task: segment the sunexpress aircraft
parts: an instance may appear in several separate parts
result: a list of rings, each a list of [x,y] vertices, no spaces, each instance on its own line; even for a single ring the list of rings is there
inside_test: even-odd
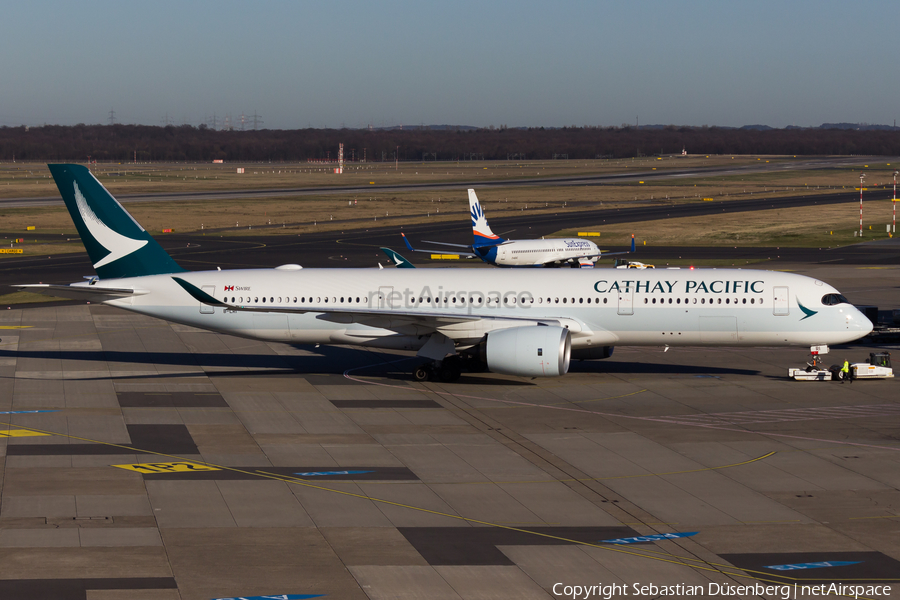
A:
[[[795,274],[735,269],[622,271],[613,269],[303,269],[297,264],[267,269],[188,272],[178,266],[84,166],[60,163],[49,167],[98,276],[69,285],[21,285],[20,289],[92,301],[208,330],[262,340],[298,344],[333,344],[409,350],[430,361],[414,370],[417,380],[435,376],[447,381],[457,378],[464,360],[496,372],[521,376],[559,376],[566,373],[571,359],[608,358],[616,345],[795,346],[829,345],[853,341],[872,330],[870,321],[829,284]]]
[[[473,234],[473,242],[472,246],[432,241],[428,243],[465,249],[452,252],[471,258],[478,258],[491,265],[502,267],[558,267],[567,265],[572,267],[591,268],[601,255],[601,251],[593,242],[578,238],[564,238],[513,240],[506,240],[493,233],[488,223],[487,218],[474,190],[469,188],[468,195]],[[444,252],[444,250],[414,249],[402,233],[405,244],[410,251],[423,252]],[[603,256],[623,254],[625,252],[607,253]],[[635,251],[634,239],[632,239],[631,253]]]

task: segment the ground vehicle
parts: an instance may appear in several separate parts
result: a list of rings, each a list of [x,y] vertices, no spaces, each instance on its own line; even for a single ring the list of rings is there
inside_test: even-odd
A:
[[[636,261],[631,261],[623,259],[617,259],[615,263],[615,267],[619,269],[654,269],[656,265],[647,264]]]
[[[853,363],[849,365],[852,379],[885,379],[894,377],[892,370],[889,352],[872,352],[866,362]],[[814,353],[812,361],[808,363],[806,368],[791,368],[788,372],[788,376],[799,381],[828,381],[833,380],[837,381],[843,379],[841,364],[836,364],[826,369],[822,364],[820,356]]]

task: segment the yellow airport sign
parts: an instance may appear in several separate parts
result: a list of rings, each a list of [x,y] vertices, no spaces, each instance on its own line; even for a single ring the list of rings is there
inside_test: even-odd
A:
[[[23,250],[21,249],[11,249],[3,248],[5,249],[0,249],[0,254],[23,254]]]
[[[601,234],[598,232],[579,232],[578,231],[577,236],[582,237],[599,237]]]
[[[459,259],[459,255],[455,254],[431,254],[431,260],[455,260]]]
[[[28,437],[49,436],[49,434],[26,430],[4,430],[0,432],[0,438],[9,438]]]
[[[868,191],[868,188],[862,188],[861,192],[862,191]],[[860,188],[853,188],[857,191],[860,191]]]
[[[714,201],[714,198],[704,198],[701,200],[706,201]]]
[[[30,231],[35,230],[35,226],[28,226],[27,225],[26,230]]]
[[[221,469],[201,464],[189,462],[171,462],[167,463],[142,463],[132,464],[110,465],[119,468],[149,474],[180,472],[209,471],[216,471]]]

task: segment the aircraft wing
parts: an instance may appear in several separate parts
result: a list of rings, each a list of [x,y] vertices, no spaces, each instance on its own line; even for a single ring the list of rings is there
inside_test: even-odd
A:
[[[418,252],[439,253],[445,253],[447,250],[435,249],[417,249],[413,248],[403,233],[401,233],[405,244],[410,251]],[[438,242],[426,242],[436,244],[459,248],[463,248],[471,250],[471,246],[453,244]],[[477,258],[476,254],[472,252],[462,251],[453,251],[454,254],[471,258]]]
[[[440,332],[454,339],[480,339],[487,330],[497,328],[539,324],[565,326],[575,333],[581,330],[581,324],[567,318],[544,318],[538,319],[505,315],[497,316],[429,312],[425,313],[402,308],[383,308],[339,307],[335,306],[308,308],[300,307],[246,306],[223,302],[190,283],[178,277],[172,277],[186,292],[201,303],[241,312],[296,314],[316,313],[321,320],[338,323],[358,323],[393,330],[398,330],[415,326],[417,334],[423,335],[436,332]],[[492,325],[482,328],[472,326],[479,321],[491,321]],[[500,326],[500,321],[509,323]]]
[[[123,288],[112,288],[86,284],[72,285],[37,284],[22,284],[10,286],[22,291],[76,300],[97,301],[147,294],[148,290],[143,290]]]

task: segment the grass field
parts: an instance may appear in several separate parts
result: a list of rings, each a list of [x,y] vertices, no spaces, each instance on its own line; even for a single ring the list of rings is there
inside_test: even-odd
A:
[[[554,176],[633,170],[668,169],[784,161],[786,157],[680,157],[662,159],[520,162],[403,163],[395,172],[388,162],[350,165],[344,175],[335,175],[322,165],[245,165],[246,175],[235,174],[235,165],[99,165],[93,170],[113,194],[228,189],[253,189],[319,185],[353,185],[373,181],[386,184],[415,181],[534,176],[538,173]],[[123,202],[136,219],[154,236],[169,228],[179,232],[217,230],[217,235],[296,234],[312,231],[337,231],[400,223],[465,219],[468,211],[465,189],[437,192],[373,192],[369,194],[284,195],[276,198],[142,202]],[[859,169],[843,168],[684,179],[657,179],[642,183],[572,187],[544,184],[512,188],[486,188],[477,192],[489,216],[496,220],[506,215],[551,213],[641,205],[659,205],[662,211],[667,204],[754,198],[846,191],[858,183]],[[853,243],[859,212],[847,205],[798,211],[763,211],[747,213],[748,217],[704,218],[688,222],[654,221],[628,228],[650,244],[681,245],[828,245]],[[25,238],[26,242],[12,245],[31,255],[52,255],[82,250],[78,242],[64,240],[77,235],[68,213],[62,206],[36,209],[0,208],[0,246],[9,247],[10,239]],[[58,194],[45,165],[0,164],[0,197],[20,197],[37,187],[44,196]],[[873,224],[872,237],[886,237],[884,224],[890,221],[891,202],[871,201],[866,204],[865,224]],[[893,166],[885,164],[865,164],[868,189],[890,183]],[[578,228],[603,231],[603,242],[625,244],[624,233],[605,231],[602,222]],[[29,237],[28,226],[43,234],[60,235],[60,242]]]
[[[138,164],[101,163],[92,167],[92,173],[114,194],[249,189],[270,189],[304,187],[322,187],[377,184],[382,185],[488,179],[545,178],[617,172],[686,169],[721,165],[736,166],[766,161],[785,161],[788,157],[734,157],[676,156],[678,157],[595,160],[406,162],[396,165],[392,162],[347,163],[341,176],[333,173],[336,163],[286,163],[172,164],[166,163]],[[56,194],[53,182],[45,163],[7,163],[0,163],[0,198],[47,196]],[[237,168],[244,168],[244,174],[237,174]]]
[[[868,206],[869,222],[879,224],[866,225],[862,239],[854,235],[858,230],[858,205],[854,203],[810,207],[799,209],[780,209],[695,217],[676,218],[608,226],[603,224],[586,225],[577,231],[599,232],[601,236],[593,239],[600,245],[620,246],[629,244],[633,233],[638,246],[666,246],[803,247],[828,248],[887,238],[886,225],[891,224],[891,201],[870,202]],[[555,235],[570,236],[577,234],[576,230],[562,230]]]

